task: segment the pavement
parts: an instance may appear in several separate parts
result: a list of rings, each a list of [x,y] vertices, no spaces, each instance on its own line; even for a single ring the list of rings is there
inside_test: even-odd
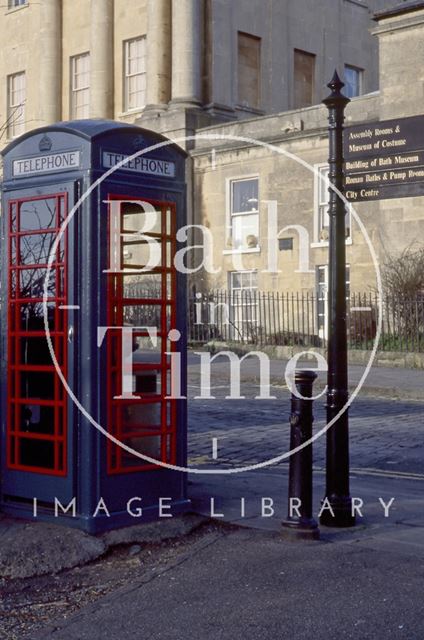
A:
[[[82,610],[68,619],[56,621],[41,631],[27,637],[72,640],[111,638],[127,639],[144,638],[167,640],[262,639],[337,640],[341,638],[383,640],[390,638],[422,639],[424,634],[422,595],[423,571],[422,554],[398,548],[384,549],[350,540],[335,543],[321,542],[292,544],[282,541],[278,534],[241,529],[233,532],[212,533],[153,576],[140,575],[138,579]]]
[[[287,513],[288,462],[267,463],[287,451],[289,394],[280,377],[281,362],[270,363],[275,401],[254,401],[259,381],[251,363],[243,375],[243,400],[223,400],[228,393],[224,362],[217,360],[212,369],[212,390],[217,400],[193,400],[201,394],[197,359],[192,357],[189,368],[190,402],[189,464],[200,471],[188,477],[194,514],[124,529],[95,537],[55,525],[0,518],[0,588],[3,592],[4,633],[0,638],[48,638],[62,640],[148,638],[153,640],[224,639],[334,639],[342,637],[381,640],[388,638],[424,639],[424,606],[422,600],[424,566],[423,371],[373,368],[365,384],[368,390],[356,399],[350,410],[351,462],[351,495],[361,507],[356,527],[346,529],[320,528],[320,541],[293,540],[280,525]],[[318,518],[324,491],[324,437],[314,442],[314,516]],[[325,426],[323,399],[314,402],[315,435]],[[351,367],[351,382],[361,379],[363,367]],[[262,465],[254,470],[242,471],[248,465]],[[217,438],[214,458],[211,439]],[[73,594],[80,594],[77,604]]]

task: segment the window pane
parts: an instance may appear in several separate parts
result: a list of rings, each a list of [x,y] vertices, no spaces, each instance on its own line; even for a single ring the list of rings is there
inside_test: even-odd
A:
[[[260,105],[260,59],[261,39],[251,35],[239,32],[238,35],[238,101],[239,105],[252,108],[258,108]]]
[[[325,167],[321,167],[319,170],[319,204],[327,204],[329,199],[329,190],[328,185],[326,181],[329,175],[329,166]]]
[[[8,111],[7,118],[8,138],[14,138],[20,135],[24,132],[25,118],[26,83],[24,72],[8,76]]]
[[[294,50],[294,108],[300,108],[309,106],[313,104],[314,100],[315,70],[315,55],[299,50]]]
[[[256,213],[252,215],[240,215],[232,217],[232,232],[233,248],[237,249],[248,248],[254,248],[258,246],[259,226],[259,217]]]
[[[362,70],[345,64],[344,75],[345,79],[345,83],[344,92],[346,96],[350,98],[359,96],[361,92],[361,86]]]
[[[323,229],[328,229],[329,225],[328,205],[329,201],[329,189],[326,181],[329,175],[329,166],[319,167],[318,198],[319,199],[318,206],[318,214],[319,218],[318,222],[320,235]],[[326,237],[321,237],[321,234],[319,239],[324,240],[329,238]]]
[[[233,289],[240,288],[241,286],[241,274],[238,272],[232,272],[231,275],[231,288]]]
[[[71,118],[89,118],[89,95],[90,73],[90,55],[85,53],[71,58]]]
[[[318,201],[315,205],[318,218],[318,241],[328,241],[328,230],[330,225],[329,208],[329,189],[325,181],[329,176],[329,166],[324,166],[322,167],[318,167],[319,176],[317,176],[318,184]],[[346,230],[346,237],[350,238],[351,217],[349,209],[347,207],[345,220]]]
[[[146,71],[145,48],[145,37],[141,37],[124,43],[125,82],[125,99],[124,110],[140,108],[145,105],[146,97]]]
[[[258,281],[257,278],[257,271],[243,271],[241,272],[232,272],[230,277],[231,293],[231,298],[230,315],[232,322],[232,337],[236,339],[247,338],[252,335],[252,329],[258,325],[258,299],[256,294]]]
[[[251,180],[232,181],[232,213],[246,212],[251,211],[258,211],[258,179],[253,179]]]

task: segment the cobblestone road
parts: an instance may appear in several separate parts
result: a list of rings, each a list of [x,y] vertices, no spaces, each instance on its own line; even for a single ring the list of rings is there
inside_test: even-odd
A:
[[[190,376],[189,395],[189,456],[190,466],[206,465],[212,468],[220,466],[242,466],[260,463],[284,453],[289,449],[289,430],[288,419],[290,407],[290,397],[287,389],[272,386],[271,395],[277,396],[277,400],[255,400],[254,396],[258,394],[259,386],[251,382],[242,382],[242,394],[247,398],[243,400],[227,400],[228,384],[217,371],[212,377],[212,394],[217,396],[214,400],[193,399],[199,392],[199,381],[194,374]],[[385,471],[424,474],[424,402],[365,397],[360,396],[354,402],[350,411],[350,437],[351,467],[361,469],[377,469]],[[325,426],[324,397],[314,402],[315,419],[314,434]],[[314,443],[314,466],[324,467],[325,445],[325,434]],[[218,456],[217,461],[212,458],[212,438],[217,438]],[[401,377],[403,372],[399,371],[396,375]]]

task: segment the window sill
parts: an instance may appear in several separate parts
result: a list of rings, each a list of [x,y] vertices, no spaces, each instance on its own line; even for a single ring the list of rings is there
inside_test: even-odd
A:
[[[236,249],[223,250],[223,255],[232,255],[243,254],[256,253],[260,253],[261,251],[260,247],[254,247],[256,248]]]
[[[325,248],[329,246],[329,241],[321,241],[319,242],[313,242],[310,244],[311,248]],[[351,245],[353,244],[352,239],[350,236],[348,239],[347,237],[345,244],[347,245]]]
[[[139,115],[141,116],[145,109],[145,105],[142,106],[124,111],[123,111],[117,114],[118,118],[130,117],[131,116],[140,114]]]
[[[11,14],[26,8],[28,8],[29,4],[27,3],[28,4],[19,5],[19,6],[7,8],[5,12],[5,15]]]
[[[266,112],[262,109],[254,107],[250,107],[245,105],[238,104],[235,106],[235,110],[254,115],[258,115],[258,116],[266,114],[264,113]]]

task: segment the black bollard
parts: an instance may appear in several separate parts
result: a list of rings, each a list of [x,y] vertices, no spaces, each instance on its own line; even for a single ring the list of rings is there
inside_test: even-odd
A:
[[[289,460],[288,517],[282,524],[284,533],[291,537],[306,539],[319,539],[319,529],[317,523],[312,516],[312,443],[292,455]],[[313,411],[312,390],[317,374],[311,370],[296,370],[295,375],[295,385],[299,395],[306,399],[301,398],[292,393],[291,402],[290,431],[290,450],[295,449],[312,438]]]

